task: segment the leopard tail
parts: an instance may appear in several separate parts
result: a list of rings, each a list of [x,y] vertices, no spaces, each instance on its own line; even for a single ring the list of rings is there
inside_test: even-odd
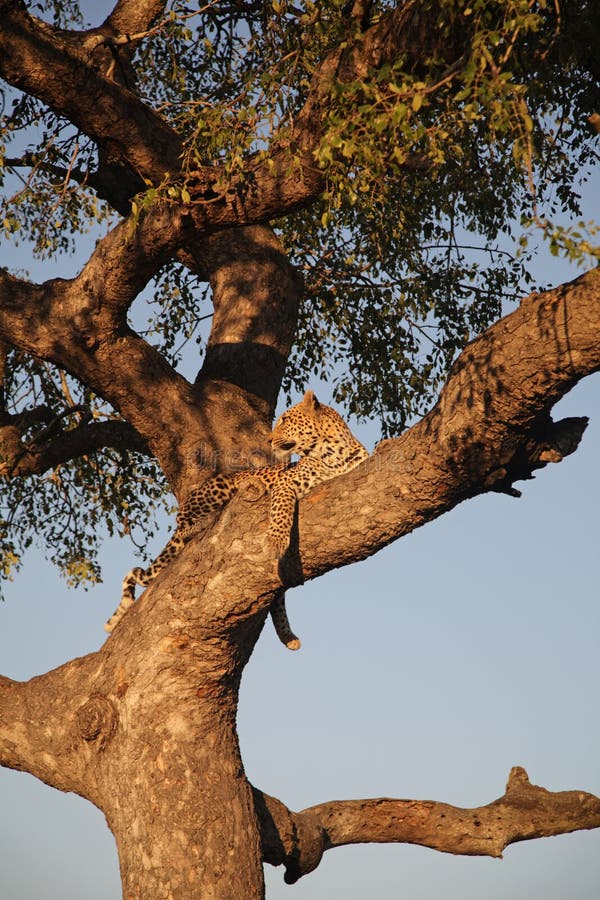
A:
[[[298,650],[301,646],[301,642],[291,629],[285,605],[285,593],[284,589],[280,589],[272,602],[270,609],[271,616],[276,633],[282,643],[290,650]]]
[[[129,572],[123,580],[121,598],[119,605],[113,614],[104,625],[104,630],[110,634],[121,620],[125,614],[135,601],[135,587],[146,574],[144,569],[137,567]]]

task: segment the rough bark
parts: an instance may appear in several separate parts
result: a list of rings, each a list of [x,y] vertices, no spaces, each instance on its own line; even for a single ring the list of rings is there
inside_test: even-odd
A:
[[[273,865],[285,865],[285,883],[293,883],[316,867],[325,851],[340,846],[364,842],[385,843],[393,842],[417,844],[452,854],[502,857],[502,851],[512,843],[565,833],[575,830],[600,827],[600,799],[581,790],[553,792],[531,784],[524,768],[514,767],[510,772],[504,795],[486,806],[464,809],[438,802],[384,798],[326,802],[294,814],[274,798],[255,790],[255,801],[260,823],[264,859]]]
[[[126,313],[142,287],[181,240],[186,230],[186,217],[170,209],[155,209],[134,232],[127,220],[102,239],[79,275],[72,280],[56,279],[37,286],[0,271],[0,333],[9,344],[40,358],[53,361],[104,397],[132,425],[130,447],[138,449],[141,441],[159,461],[177,496],[183,496],[210,471],[242,468],[266,458],[267,440],[277,395],[293,336],[300,284],[271,229],[256,227],[209,239],[204,264],[213,286],[214,321],[203,366],[193,386],[169,365],[161,354],[128,327]],[[15,422],[0,423],[4,471],[12,471],[29,456],[29,471],[44,471],[71,446],[74,452],[79,448],[71,433],[62,436],[61,449],[55,448],[44,461],[36,449],[16,441]],[[103,434],[111,446],[113,432],[96,428],[90,439],[98,446]]]
[[[151,177],[159,183],[167,171],[176,172],[179,166],[180,144],[175,134],[157,113],[141,102],[133,92],[109,78],[90,63],[90,54],[97,48],[94,39],[89,46],[79,31],[71,40],[69,34],[53,29],[29,15],[23,3],[6,0],[0,4],[4,25],[0,31],[0,74],[11,84],[37,97],[99,143],[117,164],[125,165],[132,174]]]
[[[262,897],[262,870],[258,831],[250,787],[245,779],[235,729],[235,717],[242,660],[239,649],[205,630],[194,631],[192,623],[171,629],[164,618],[131,648],[117,635],[101,651],[70,663],[22,685],[0,678],[0,763],[27,771],[60,790],[75,791],[95,803],[104,812],[117,843],[125,897]]]
[[[600,272],[596,269],[559,288],[524,298],[519,308],[472,341],[458,358],[438,402],[423,420],[396,439],[382,442],[369,460],[353,471],[318,487],[299,506],[297,531],[289,553],[279,568],[284,583],[290,586],[318,576],[333,568],[361,559],[479,493],[496,491],[518,494],[512,482],[532,477],[536,469],[561,459],[576,449],[587,422],[585,418],[552,422],[550,408],[581,378],[600,369]],[[260,533],[260,514],[249,512],[248,532]]]

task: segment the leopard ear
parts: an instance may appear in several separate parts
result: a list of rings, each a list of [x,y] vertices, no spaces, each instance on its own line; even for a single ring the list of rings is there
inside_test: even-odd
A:
[[[316,412],[320,409],[321,405],[314,393],[310,390],[307,390],[304,395],[302,402],[302,405],[314,412]]]

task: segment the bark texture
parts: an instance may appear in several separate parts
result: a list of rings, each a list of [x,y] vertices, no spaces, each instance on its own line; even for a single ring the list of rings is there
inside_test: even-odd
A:
[[[517,492],[514,483],[575,450],[586,426],[584,418],[552,422],[550,409],[578,380],[600,368],[600,276],[597,270],[555,290],[525,298],[518,309],[469,344],[456,363],[438,402],[423,420],[396,440],[383,442],[363,466],[312,491],[300,504],[289,554],[277,562],[266,542],[267,500],[242,493],[194,539],[134,605],[101,650],[22,684],[0,676],[0,764],[29,772],[60,790],[77,792],[102,809],[117,840],[125,898],[262,898],[262,861],[285,865],[289,883],[315,868],[327,848],[363,841],[410,841],[454,853],[498,855],[512,841],[600,826],[600,800],[577,791],[553,794],[530,784],[522,769],[513,769],[504,797],[476,810],[461,810],[437,802],[382,799],[325,803],[297,814],[251,786],[245,776],[235,726],[240,680],[274,597],[287,587],[366,557],[468,498],[487,491]],[[131,216],[131,198],[145,186],[180,176],[182,141],[164,118],[136,95],[132,51],[166,9],[159,0],[120,0],[101,27],[84,32],[55,29],[30,15],[20,0],[0,0],[0,74],[8,83],[29,93],[97,143],[98,167],[91,174],[72,170],[125,218],[102,238],[77,277],[34,284],[0,269],[0,386],[10,348],[56,364],[109,402],[120,419],[96,423],[82,406],[58,416],[43,406],[10,415],[0,392],[0,478],[37,474],[104,446],[155,456],[179,500],[211,473],[253,466],[265,460],[273,412],[296,328],[301,283],[268,221],[317,198],[325,185],[314,160],[333,83],[355,80],[402,57],[417,76],[423,54],[438,59],[442,76],[465,51],[463,33],[436,34],[436,6],[410,0],[368,26],[369,4],[353,3],[347,39],[316,64],[303,106],[266,155],[247,161],[253,191],[234,179],[227,194],[219,194],[221,166],[200,166],[189,181],[192,203],[160,203]],[[189,382],[127,323],[132,301],[166,261],[177,258],[211,284],[214,311],[206,355]]]
[[[274,799],[255,790],[255,801],[260,819],[264,858],[273,865],[285,865],[285,883],[293,883],[316,867],[325,851],[338,846],[366,842],[384,843],[393,842],[417,844],[452,854],[501,857],[504,849],[512,843],[565,833],[574,830],[600,827],[600,798],[580,791],[551,792],[531,783],[524,769],[518,766],[511,769],[504,795],[485,806],[469,809],[461,809],[441,802],[382,798],[322,803],[295,814]]]

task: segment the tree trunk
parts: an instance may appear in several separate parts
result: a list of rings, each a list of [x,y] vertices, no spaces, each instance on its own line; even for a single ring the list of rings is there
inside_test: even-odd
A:
[[[260,898],[264,896],[261,849],[251,790],[246,780],[235,733],[236,690],[206,689],[190,678],[174,678],[166,672],[157,696],[148,704],[144,692],[138,693],[130,708],[122,710],[128,729],[115,739],[115,750],[119,757],[106,765],[106,818],[117,842],[124,898],[172,898],[176,900],[191,898]]]
[[[285,587],[365,556],[447,510],[466,497],[492,490],[514,492],[513,481],[576,450],[586,419],[550,420],[549,407],[579,379],[600,366],[597,273],[593,272],[557,290],[525,299],[519,309],[470,344],[458,360],[439,400],[428,416],[398,439],[384,442],[372,457],[355,470],[318,487],[301,504],[289,554],[278,564],[267,542],[268,499],[241,491],[202,535],[194,537],[133,606],[101,650],[23,684],[0,678],[0,764],[28,771],[61,790],[78,792],[103,810],[118,843],[125,897],[169,897],[254,898],[263,897],[262,860],[285,864],[289,881],[316,867],[323,851],[345,842],[410,839],[453,852],[500,852],[506,842],[600,825],[598,799],[573,791],[549,804],[545,793],[523,788],[523,778],[514,782],[502,808],[506,826],[481,845],[475,832],[466,841],[463,821],[480,822],[483,812],[455,813],[460,840],[449,829],[398,829],[397,801],[324,804],[297,816],[253,791],[245,778],[235,728],[239,683],[275,594]],[[492,393],[488,381],[502,371],[502,389]],[[468,405],[456,398],[468,389]],[[439,813],[448,824],[448,809]]]
[[[117,723],[105,747],[98,745],[99,778],[102,782],[101,804],[117,842],[125,898],[261,898],[264,894],[261,847],[251,787],[246,780],[236,732],[236,720],[240,677],[265,617],[262,611],[253,624],[230,637],[213,619],[226,605],[219,585],[230,582],[199,562],[194,553],[186,553],[135,609],[136,622],[116,631],[106,644],[106,700],[115,708]],[[129,645],[136,632],[139,636],[133,652]]]

